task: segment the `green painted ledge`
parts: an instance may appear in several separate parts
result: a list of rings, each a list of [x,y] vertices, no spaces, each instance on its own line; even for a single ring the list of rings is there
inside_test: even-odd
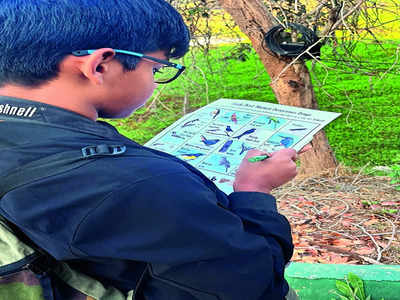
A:
[[[292,263],[285,271],[285,276],[291,287],[295,289],[301,300],[326,300],[337,299],[332,292],[336,290],[335,284],[336,280],[343,280],[350,271],[360,277],[364,282],[366,295],[371,295],[372,300],[380,300],[384,297],[384,300],[400,300],[400,265],[349,265],[327,264]]]

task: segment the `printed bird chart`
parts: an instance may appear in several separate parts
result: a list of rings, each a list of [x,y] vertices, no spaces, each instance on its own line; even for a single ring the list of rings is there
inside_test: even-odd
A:
[[[169,153],[187,162],[199,170],[217,185],[219,189],[228,194],[233,192],[233,183],[235,174],[243,158],[250,149],[258,149],[270,153],[285,148],[292,148],[298,151],[312,140],[313,135],[340,115],[340,113],[322,111],[255,101],[228,99],[220,99],[189,114],[180,119],[147,142],[145,146]]]

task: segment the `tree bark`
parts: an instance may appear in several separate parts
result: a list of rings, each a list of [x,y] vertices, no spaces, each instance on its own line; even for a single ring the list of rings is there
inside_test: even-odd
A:
[[[277,99],[280,104],[303,107],[306,108],[317,109],[318,107],[308,69],[302,61],[298,61],[287,69],[292,59],[279,57],[267,49],[264,40],[264,36],[269,29],[277,24],[273,16],[269,13],[261,0],[219,0],[220,6],[230,14],[243,33],[248,36],[256,52],[259,56],[271,79],[271,87]],[[318,173],[326,169],[337,167],[337,161],[325,135],[324,131],[321,131],[314,136],[312,143],[313,149],[301,155],[300,158],[301,164],[300,173],[307,175]],[[286,72],[281,73],[286,68]]]

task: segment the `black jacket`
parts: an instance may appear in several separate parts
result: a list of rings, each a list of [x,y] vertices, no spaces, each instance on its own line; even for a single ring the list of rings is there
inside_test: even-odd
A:
[[[170,155],[144,147],[122,136],[111,126],[106,123],[93,121],[72,112],[40,103],[19,99],[0,97],[0,177],[5,176],[14,170],[32,162],[54,155],[62,160],[63,152],[74,153],[85,163],[61,172],[51,172],[46,176],[13,189],[0,200],[0,214],[14,222],[37,244],[59,260],[69,261],[72,267],[95,277],[104,283],[127,291],[135,288],[146,266],[149,266],[141,285],[141,298],[159,300],[219,299],[224,300],[283,299],[289,289],[283,276],[284,267],[291,257],[293,249],[290,227],[285,217],[277,212],[275,200],[271,195],[261,193],[237,192],[227,195],[221,191],[208,179],[188,164]],[[125,145],[126,151],[123,155],[97,157],[86,160],[81,158],[83,147],[105,145]]]

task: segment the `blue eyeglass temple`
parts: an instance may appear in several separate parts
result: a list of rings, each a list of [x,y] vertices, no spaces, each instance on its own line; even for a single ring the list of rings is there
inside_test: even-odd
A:
[[[144,54],[131,51],[117,49],[113,49],[114,52],[117,53],[125,54],[148,59],[170,66],[174,67],[178,69],[185,69],[185,67],[179,64],[173,63],[166,60],[159,59],[154,57],[148,56]],[[95,52],[96,50],[92,49],[94,50],[77,50],[72,52],[73,55],[78,56],[82,56],[89,55]]]

